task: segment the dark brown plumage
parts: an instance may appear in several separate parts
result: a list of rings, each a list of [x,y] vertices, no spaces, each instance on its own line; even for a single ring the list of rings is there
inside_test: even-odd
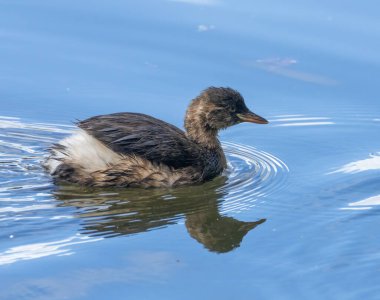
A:
[[[117,113],[92,117],[77,124],[82,131],[52,147],[50,156],[47,161],[46,165],[55,180],[97,186],[141,186],[146,187],[173,186],[201,182],[212,179],[222,173],[226,166],[226,160],[217,135],[219,130],[243,122],[250,122],[266,124],[266,120],[249,111],[245,104],[242,96],[236,91],[230,88],[221,88],[209,87],[190,103],[185,119],[185,132],[170,124],[147,115],[136,113]],[[85,153],[86,146],[89,150]]]

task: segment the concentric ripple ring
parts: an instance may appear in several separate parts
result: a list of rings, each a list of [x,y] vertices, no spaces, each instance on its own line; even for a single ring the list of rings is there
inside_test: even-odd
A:
[[[289,171],[288,167],[282,160],[271,154],[251,146],[244,145],[227,142],[223,142],[223,148],[226,154],[228,162],[228,168],[226,172],[228,179],[226,183],[222,188],[227,194],[227,195],[222,207],[222,212],[239,211],[246,210],[256,205],[258,200],[262,200],[271,194],[277,191],[283,187],[287,177],[286,175]]]

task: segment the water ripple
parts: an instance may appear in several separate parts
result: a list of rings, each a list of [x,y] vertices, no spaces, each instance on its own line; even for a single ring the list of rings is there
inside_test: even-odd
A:
[[[276,192],[283,187],[287,177],[286,175],[289,171],[288,166],[283,161],[271,154],[261,150],[259,150],[254,147],[226,142],[223,145],[228,161],[229,166],[226,172],[228,179],[226,183],[221,189],[227,193],[226,198],[223,204],[223,212],[246,210],[255,205],[258,199],[263,199],[271,194]]]
[[[225,252],[237,247],[246,233],[265,221],[264,219],[248,222],[240,221],[226,215],[251,209],[284,187],[289,169],[283,161],[271,154],[250,146],[226,142],[222,143],[228,162],[228,167],[224,174],[205,184],[168,189],[97,189],[68,185],[54,186],[40,164],[46,154],[46,148],[72,131],[73,126],[56,124],[24,123],[15,118],[0,118],[0,185],[0,218],[6,225],[0,237],[4,242],[5,250],[0,253],[0,262],[6,263],[53,254],[66,253],[68,234],[79,233],[84,237],[107,237],[134,234],[164,227],[183,221],[190,235],[211,251]],[[62,242],[50,244],[55,238],[61,238]],[[54,251],[40,252],[45,246]],[[18,245],[22,236],[23,244]],[[16,247],[13,241],[18,241]],[[57,233],[56,228],[61,228]]]

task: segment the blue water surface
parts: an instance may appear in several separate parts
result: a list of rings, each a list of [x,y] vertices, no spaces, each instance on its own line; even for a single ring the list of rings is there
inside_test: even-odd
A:
[[[0,299],[324,299],[378,299],[380,292],[380,241],[377,230],[380,224],[380,5],[377,1],[243,0],[74,1],[0,0]],[[170,189],[114,189],[100,190],[70,186],[55,186],[40,165],[49,146],[72,132],[74,122],[95,115],[122,111],[141,112],[152,115],[182,128],[184,113],[189,102],[208,86],[230,86],[241,92],[250,108],[270,121],[266,126],[242,124],[221,132],[220,137],[228,159],[229,167],[223,176],[203,185]]]

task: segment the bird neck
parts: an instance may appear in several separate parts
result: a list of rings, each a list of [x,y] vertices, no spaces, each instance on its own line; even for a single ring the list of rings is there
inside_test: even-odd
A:
[[[220,143],[218,139],[218,130],[210,127],[206,122],[205,115],[198,105],[191,105],[186,113],[185,122],[186,135],[189,139],[198,144],[206,148],[216,150],[221,148]]]
[[[206,105],[204,103],[201,98],[198,97],[192,101],[188,108],[186,113],[184,126],[186,130],[186,134],[189,139],[209,149],[221,149],[220,143],[218,139],[218,130],[212,127],[208,124],[207,119],[208,113],[210,108]]]
[[[192,123],[190,127],[186,127],[186,134],[189,139],[209,149],[219,149],[221,146],[219,140],[218,141],[217,131],[215,130],[208,129],[201,126],[198,126]]]

